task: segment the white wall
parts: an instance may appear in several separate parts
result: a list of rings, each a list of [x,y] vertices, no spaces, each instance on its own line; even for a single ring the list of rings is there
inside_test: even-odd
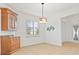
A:
[[[50,25],[54,26],[55,30],[53,31],[46,31],[47,43],[56,45],[61,46],[62,45],[61,34],[61,22],[59,17],[53,16],[49,18],[48,19],[48,23],[46,24],[46,28]]]
[[[40,23],[39,28],[40,32],[39,35],[35,37],[29,36],[27,36],[26,31],[26,21],[29,20],[37,20],[35,21],[39,20],[35,17],[27,14],[26,15],[21,13],[18,14],[17,28],[17,34],[15,34],[21,37],[21,44],[22,48],[24,46],[32,45],[33,44],[44,43],[44,39],[45,41],[44,36],[44,28],[42,27],[45,27],[41,24]]]
[[[26,23],[25,25],[26,20],[38,20],[38,19],[33,17],[33,16],[27,14],[25,15],[21,13],[19,13],[18,17],[18,21],[17,26],[18,24],[17,29],[17,35],[21,37],[21,46],[26,46],[34,44],[43,43],[47,43],[56,45],[61,46],[62,45],[61,34],[61,23],[60,18],[55,16],[48,18],[46,19],[48,20],[46,24],[39,24],[39,28],[40,32],[39,31],[39,36],[35,37],[31,37],[31,36],[28,37],[26,33]],[[47,31],[46,29],[49,25],[53,25],[55,28],[55,30],[51,32]]]
[[[62,23],[62,40],[63,42],[67,41],[71,41],[73,38],[73,26],[69,23]]]

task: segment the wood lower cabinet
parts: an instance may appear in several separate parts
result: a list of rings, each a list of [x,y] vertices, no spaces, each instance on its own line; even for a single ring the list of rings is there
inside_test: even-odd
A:
[[[1,55],[8,55],[12,53],[18,49],[19,47],[20,49],[20,37],[7,36],[1,36],[1,40],[0,38],[1,42]]]
[[[0,39],[0,55],[1,53],[1,37]]]

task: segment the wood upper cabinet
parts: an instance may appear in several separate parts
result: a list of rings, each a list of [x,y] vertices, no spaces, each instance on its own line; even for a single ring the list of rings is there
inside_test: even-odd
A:
[[[0,8],[1,12],[1,31],[7,31],[11,30],[9,31],[15,30],[16,27],[15,24],[17,17],[15,16],[17,16],[15,12],[12,11],[7,8]]]
[[[8,30],[8,11],[7,13],[8,9],[4,8],[1,8],[1,30],[4,31]]]
[[[8,20],[9,20],[8,23],[8,29],[11,30],[15,30],[16,28],[16,22],[17,18],[16,15],[17,17],[16,13],[15,13],[10,10],[9,9]]]

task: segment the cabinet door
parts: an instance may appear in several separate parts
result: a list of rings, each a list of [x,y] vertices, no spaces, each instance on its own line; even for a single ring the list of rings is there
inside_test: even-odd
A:
[[[15,37],[16,41],[16,47],[15,45],[16,49],[20,48],[20,37]]]
[[[4,31],[8,30],[8,13],[6,8],[2,8],[1,11],[1,30]]]
[[[6,54],[10,54],[11,48],[11,41],[8,36],[3,36],[1,42],[1,53],[2,55]]]
[[[8,24],[8,29],[11,30],[15,30],[15,26],[16,16],[12,15],[14,14],[9,14],[8,17],[8,21],[9,19]]]
[[[0,56],[1,54],[1,36],[0,38]]]
[[[0,10],[0,32],[1,30],[1,8]]]
[[[11,39],[10,37],[11,41],[11,53],[15,51],[16,50],[15,47],[16,42],[13,36]]]

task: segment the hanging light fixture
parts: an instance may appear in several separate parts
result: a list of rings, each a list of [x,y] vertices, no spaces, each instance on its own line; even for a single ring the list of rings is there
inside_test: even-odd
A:
[[[43,13],[44,15],[44,9],[43,11],[44,7],[44,3],[41,3],[42,7],[42,15],[39,19],[39,23],[46,23],[47,21],[48,20],[44,17]]]

